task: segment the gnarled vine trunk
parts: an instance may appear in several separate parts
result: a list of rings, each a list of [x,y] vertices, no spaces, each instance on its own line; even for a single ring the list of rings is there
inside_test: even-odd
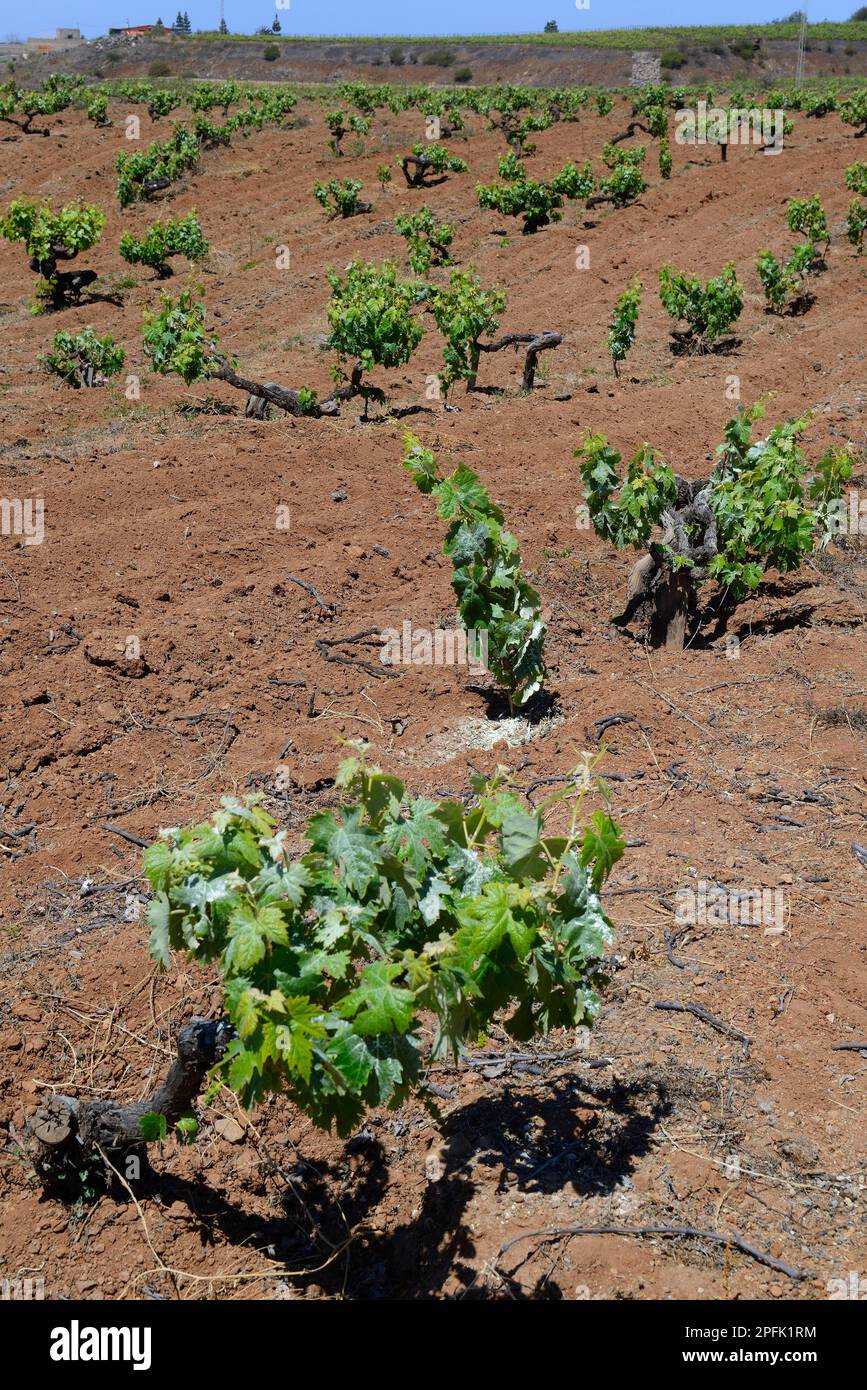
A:
[[[633,118],[624,130],[611,137],[608,142],[611,145],[617,145],[634,136],[638,129],[649,136],[653,134],[650,128],[639,119]]]
[[[546,330],[538,334],[530,332],[508,334],[491,343],[473,342],[471,350],[471,371],[466,388],[468,392],[475,389],[479,356],[481,352],[489,353],[499,351],[509,346],[527,345],[522,380],[522,390],[528,392],[533,390],[540,352],[557,348],[562,341],[562,334]]]
[[[663,532],[661,540],[648,542],[647,552],[633,567],[628,580],[626,608],[613,619],[620,626],[635,625],[652,646],[681,650],[689,639],[696,618],[699,586],[707,578],[710,562],[717,553],[717,526],[710,502],[710,483],[706,480],[690,482],[678,476],[676,501],[661,517]],[[691,563],[677,565],[676,557]]]
[[[188,1111],[201,1090],[208,1072],[220,1058],[234,1031],[225,1022],[194,1018],[178,1034],[176,1056],[162,1085],[146,1100],[125,1105],[109,1100],[84,1100],[58,1095],[51,1096],[42,1102],[26,1125],[24,1146],[38,1174],[47,1184],[75,1172],[88,1157],[98,1156],[100,1149],[108,1156],[135,1149],[143,1149],[146,1143],[141,1126],[142,1116],[149,1114],[163,1115],[169,1127]]]
[[[349,380],[345,385],[339,387],[327,398],[311,410],[302,408],[301,392],[272,383],[260,383],[239,375],[225,357],[216,356],[215,360],[216,366],[211,372],[211,376],[249,394],[244,413],[250,418],[269,419],[269,406],[273,404],[288,414],[298,417],[308,415],[315,417],[339,415],[340,403],[360,394],[363,367],[357,362],[352,368]]]
[[[401,167],[408,187],[415,188],[432,186],[428,175],[436,173],[433,163],[427,155],[423,154],[419,156],[411,154],[401,157]],[[444,170],[437,181],[445,180],[446,174]]]
[[[11,115],[7,115],[0,117],[0,121],[14,125],[23,135],[34,135],[46,137],[50,136],[50,129],[45,127],[33,127],[32,122],[36,113],[30,112],[24,114],[24,122],[19,121]]]
[[[69,250],[61,246],[54,246],[48,256],[41,258],[37,256],[31,257],[29,261],[30,268],[42,276],[51,287],[50,304],[51,309],[59,309],[71,302],[78,303],[82,290],[98,279],[97,272],[90,270],[59,272],[57,268],[57,260],[73,260],[78,254],[77,250]]]

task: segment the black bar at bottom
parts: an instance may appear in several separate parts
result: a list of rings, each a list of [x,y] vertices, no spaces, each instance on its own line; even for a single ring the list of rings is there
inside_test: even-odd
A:
[[[70,1375],[101,1379],[100,1372],[176,1376],[182,1367],[199,1382],[210,1371],[225,1384],[234,1368],[260,1375],[272,1367],[290,1376],[300,1349],[307,1346],[304,1362],[324,1352],[327,1377],[333,1380],[343,1351],[348,1371],[368,1376],[388,1345],[397,1358],[404,1324],[389,1318],[377,1330],[378,1304],[297,1298],[257,1301],[242,1298],[220,1301],[0,1302],[0,1327],[9,1351],[25,1352],[28,1375],[62,1384]],[[618,1381],[630,1369],[643,1376],[678,1371],[699,1384],[712,1369],[761,1366],[769,1378],[805,1369],[827,1376],[859,1362],[866,1326],[859,1298],[836,1301],[694,1302],[577,1301],[556,1311],[559,1323],[543,1325],[581,1341],[559,1343],[564,1353],[570,1345],[583,1381],[589,1372],[588,1356],[617,1372]],[[475,1364],[485,1374],[497,1367],[497,1349],[510,1343],[481,1337],[475,1352],[468,1337],[452,1348],[453,1366],[465,1380]],[[302,1342],[300,1338],[330,1332],[358,1320],[361,1339]],[[483,1300],[461,1299],[464,1331],[476,1324],[468,1304]],[[405,1362],[402,1378],[412,1381],[414,1358]],[[450,1331],[453,1312],[440,1308]],[[485,1301],[514,1303],[509,1297]],[[377,1342],[367,1340],[375,1329]]]

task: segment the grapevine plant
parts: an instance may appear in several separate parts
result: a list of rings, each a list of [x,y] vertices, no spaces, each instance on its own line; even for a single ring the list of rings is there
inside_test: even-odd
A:
[[[867,91],[863,90],[854,94],[840,105],[840,115],[844,123],[853,126],[855,135],[861,137],[867,136]]]
[[[810,301],[803,288],[805,276],[814,269],[819,259],[819,255],[813,242],[807,241],[799,244],[785,263],[780,263],[769,250],[764,250],[758,255],[757,269],[765,294],[768,311],[779,314],[787,310],[794,312],[801,308],[807,307]]]
[[[548,129],[553,123],[553,118],[549,112],[536,115],[529,114],[520,120],[515,110],[503,110],[499,120],[491,124],[502,131],[510,147],[510,151],[519,160],[536,152],[536,145],[529,140],[529,135]]]
[[[330,327],[329,345],[338,355],[339,363],[334,372],[335,381],[345,381],[347,360],[354,359],[347,378],[353,394],[360,394],[364,398],[366,419],[370,400],[382,403],[385,398],[381,389],[362,383],[362,374],[377,367],[395,368],[406,365],[422,338],[422,326],[412,311],[422,295],[419,286],[412,282],[399,279],[393,262],[385,262],[381,266],[355,260],[348,266],[344,278],[333,271],[327,272],[332,294],[327,310]]]
[[[865,236],[867,232],[867,202],[856,199],[850,202],[847,212],[847,238],[859,255],[863,252]]]
[[[813,195],[807,199],[791,199],[787,208],[787,220],[790,230],[801,233],[807,238],[807,242],[813,244],[824,243],[824,250],[821,256],[816,255],[816,268],[824,266],[827,252],[830,247],[831,237],[826,215],[818,195]]]
[[[641,300],[641,281],[636,277],[628,286],[616,303],[610,324],[607,342],[614,366],[615,376],[619,376],[619,364],[626,356],[634,341]]]
[[[408,187],[415,188],[429,186],[431,176],[436,176],[439,182],[450,172],[457,173],[466,172],[468,167],[464,160],[450,153],[446,147],[434,141],[426,145],[418,143],[412,147],[412,153],[396,160],[402,170]]]
[[[684,105],[687,93],[685,88],[672,89],[667,85],[656,85],[648,83],[637,93],[633,99],[631,108],[633,116],[645,116],[649,119],[654,111],[661,107],[664,109],[670,98],[672,106],[676,109]]]
[[[521,391],[526,392],[533,390],[540,353],[560,346],[561,334],[548,330],[538,333],[531,331],[508,333],[493,341],[482,341],[482,334],[492,334],[499,325],[499,318],[506,306],[505,292],[497,287],[486,291],[475,272],[453,271],[447,286],[427,296],[436,324],[445,339],[443,369],[440,374],[440,381],[446,394],[456,380],[465,379],[467,392],[475,390],[480,354],[498,352],[508,347],[525,346],[525,355]]]
[[[86,110],[87,118],[93,122],[96,127],[101,128],[109,127],[112,123],[108,115],[108,98],[104,93],[97,90],[87,93],[86,102]]]
[[[363,374],[378,366],[392,368],[406,364],[422,337],[422,327],[412,311],[424,292],[415,282],[399,280],[394,264],[387,262],[380,266],[356,261],[348,266],[344,277],[328,272],[333,295],[327,309],[331,331],[329,343],[339,357],[333,375],[340,384],[324,401],[306,386],[296,391],[271,382],[261,383],[239,375],[234,362],[205,328],[205,304],[194,298],[192,290],[184,290],[176,301],[164,294],[159,311],[144,314],[143,336],[145,352],[159,374],[177,373],[188,385],[197,380],[218,379],[248,393],[247,413],[261,418],[271,405],[293,415],[338,415],[341,402],[360,396],[364,399],[366,416],[369,400],[384,401],[383,391],[362,381]]]
[[[718,339],[726,334],[740,315],[743,305],[743,288],[737,279],[734,263],[728,263],[719,275],[708,280],[706,284],[666,265],[659,271],[660,300],[670,317],[687,322],[686,330],[672,330],[672,336],[677,346],[690,352],[709,352]]]
[[[178,171],[164,170],[152,176],[171,181],[186,167],[171,158],[173,146],[192,152],[192,137],[201,150],[230,145],[233,132],[239,131],[245,136],[252,130],[262,130],[267,124],[286,125],[286,117],[296,103],[295,95],[286,88],[248,89],[243,93],[234,83],[223,83],[208,91],[198,87],[189,102],[193,113],[193,136],[181,127],[166,145],[153,145],[146,154],[148,158],[156,158],[156,152],[162,151]],[[224,125],[219,125],[211,121],[207,113],[215,106],[223,107]],[[228,117],[228,106],[245,95],[249,103]],[[131,100],[146,100],[150,108],[154,98],[154,93],[144,92],[129,95]],[[164,105],[165,93],[157,93],[155,108]],[[142,156],[130,168],[139,169]]]
[[[561,220],[564,199],[587,198],[592,193],[594,181],[589,162],[579,169],[572,163],[566,165],[548,181],[541,182],[526,176],[519,162],[511,155],[500,161],[499,171],[505,183],[477,186],[476,191],[480,207],[523,219],[522,234],[528,235],[551,223]]]
[[[152,142],[145,151],[119,152],[116,161],[117,182],[116,195],[121,207],[125,208],[136,201],[148,199],[180,178],[183,173],[197,167],[200,155],[200,146],[194,135],[183,126],[179,126],[165,143]]]
[[[609,201],[616,207],[624,207],[635,201],[645,189],[646,185],[640,168],[637,164],[627,161],[622,161],[615,164],[610,174],[599,181],[596,192],[588,201],[588,207],[604,201]]]
[[[846,186],[851,190],[867,198],[867,161],[850,165],[846,171]]]
[[[182,291],[176,301],[164,294],[158,311],[145,312],[143,323],[143,346],[154,370],[161,375],[178,374],[187,385],[200,380],[219,379],[248,394],[247,413],[261,417],[270,403],[294,416],[337,414],[337,395],[320,404],[315,392],[306,388],[296,391],[270,383],[260,383],[238,375],[234,361],[223,353],[216,338],[205,330],[205,303],[194,299],[192,290]]]
[[[342,156],[342,140],[349,131],[361,135],[368,134],[370,121],[361,116],[351,115],[347,118],[342,110],[336,109],[325,113],[325,123],[332,136],[328,146],[336,157]]]
[[[146,311],[143,320],[143,343],[145,354],[150,358],[154,371],[161,375],[176,373],[187,384],[216,375],[217,359],[217,341],[204,332],[205,308],[203,302],[194,300],[192,290],[184,290],[175,302],[167,295],[161,295],[160,311]]]
[[[97,279],[96,271],[58,272],[57,262],[74,259],[81,251],[89,249],[99,240],[107,217],[98,207],[77,202],[68,203],[55,213],[47,204],[19,198],[11,203],[6,215],[0,221],[0,235],[11,242],[22,241],[26,248],[31,269],[38,272],[42,279],[36,289],[37,301],[33,312],[38,313],[45,309],[59,309],[78,299],[82,289]]]
[[[337,84],[336,91],[338,97],[348,105],[352,105],[364,116],[368,117],[373,115],[377,107],[385,103],[389,89],[384,85],[373,85],[360,81],[342,81]]]
[[[472,272],[454,271],[447,287],[438,291],[432,299],[431,306],[436,324],[445,339],[444,366],[440,379],[446,395],[456,380],[466,380],[468,392],[475,387],[480,355],[479,340],[483,334],[492,335],[496,330],[506,306],[506,292],[499,288],[483,289],[479,276]]]
[[[222,126],[217,124],[204,115],[198,114],[193,121],[193,133],[200,148],[206,150],[230,146],[232,132],[235,127],[234,122],[228,122]]]
[[[407,241],[409,264],[416,274],[426,274],[432,266],[438,267],[450,264],[450,248],[455,232],[454,225],[447,222],[437,223],[432,212],[426,205],[414,212],[399,214],[394,219],[395,230]]]
[[[604,957],[614,934],[598,895],[625,845],[587,756],[564,787],[538,808],[528,808],[505,770],[472,780],[471,802],[412,797],[398,779],[367,763],[361,744],[337,772],[338,805],[313,815],[304,829],[305,847],[292,852],[288,835],[257,801],[224,797],[216,814],[202,823],[166,830],[143,858],[153,892],[149,913],[151,956],[165,969],[175,953],[216,972],[224,1011],[220,1021],[192,1020],[178,1036],[178,1059],[157,1095],[134,1105],[51,1096],[29,1124],[44,1181],[54,1180],[82,1149],[113,1153],[143,1144],[183,1117],[190,1132],[196,1123],[189,1113],[206,1084],[205,1101],[227,1085],[248,1108],[273,1093],[283,1096],[318,1127],[348,1136],[371,1108],[399,1108],[416,1089],[424,1092],[423,1072],[427,1060],[459,1056],[498,1018],[519,1043],[560,1028],[592,1025],[606,981]],[[598,793],[603,806],[586,815],[586,801]]]
[[[511,149],[507,154],[498,160],[498,173],[500,178],[509,181],[523,180],[526,176],[526,171],[519,156]]]
[[[225,119],[231,105],[236,104],[241,98],[241,90],[233,79],[214,83],[202,83],[196,86],[191,94],[190,105],[193,111],[209,112],[215,107],[221,107]]]
[[[153,123],[167,116],[182,104],[182,98],[178,93],[167,89],[158,89],[153,91],[147,103],[148,115]]]
[[[647,123],[646,129],[649,134],[666,144],[668,143],[668,115],[665,104],[649,104],[645,111],[645,115]]]
[[[313,190],[316,200],[329,214],[330,220],[340,217],[346,218],[371,211],[371,204],[359,200],[358,195],[363,187],[360,180],[346,178],[342,182],[332,178],[326,183],[318,182],[314,183]]]
[[[75,388],[103,385],[121,370],[125,356],[123,347],[116,344],[110,336],[98,338],[89,324],[75,335],[62,331],[55,334],[53,340],[54,351],[45,355],[40,359],[48,371],[57,375],[67,384]]]
[[[711,477],[694,482],[681,478],[646,445],[630,461],[624,480],[618,475],[621,458],[602,435],[590,434],[576,452],[590,516],[598,535],[618,548],[630,546],[648,551],[634,566],[629,582],[627,609],[615,620],[623,626],[636,617],[654,645],[680,647],[697,629],[699,588],[706,579],[714,580],[720,590],[715,612],[723,618],[760,584],[771,567],[782,574],[797,569],[807,556],[833,534],[832,518],[854,466],[851,449],[832,448],[823,455],[812,475],[800,440],[810,422],[809,416],[779,424],[763,440],[752,441],[753,427],[765,412],[759,403],[729,420]]]
[[[605,144],[602,153],[603,161],[611,172],[608,176],[599,181],[597,191],[588,201],[588,206],[593,206],[602,202],[610,202],[616,207],[623,207],[635,200],[646,187],[641,168],[646,158],[646,147],[642,145],[626,148],[613,144]]]
[[[500,507],[493,503],[485,486],[471,469],[461,463],[450,477],[440,477],[433,452],[423,448],[416,436],[406,433],[404,466],[424,495],[434,495],[441,518],[448,523],[443,552],[452,561],[454,590],[463,627],[476,633],[486,633],[488,668],[498,686],[505,691],[511,713],[525,706],[542,687],[546,675],[543,659],[545,627],[541,614],[540,597],[522,573],[520,551],[515,537],[505,529],[505,517]]]
[[[20,88],[12,80],[0,86],[0,121],[13,125],[23,134],[48,137],[51,133],[47,126],[34,127],[32,123],[35,118],[53,115],[65,110],[79,94],[82,79],[53,74],[42,82],[39,90]]]
[[[867,228],[867,179],[867,161],[850,165],[846,171],[846,187],[857,195],[850,202],[847,213],[847,237],[859,255],[863,249],[865,233]]]
[[[166,278],[173,273],[168,258],[181,255],[193,263],[204,260],[208,252],[208,244],[203,235],[196,213],[194,209],[185,217],[156,222],[149,227],[143,237],[138,239],[128,232],[121,236],[119,250],[123,259],[132,264],[143,264],[154,269],[159,278]]]
[[[803,108],[806,115],[813,118],[822,118],[838,109],[838,99],[834,91],[826,91],[804,99],[806,103]]]

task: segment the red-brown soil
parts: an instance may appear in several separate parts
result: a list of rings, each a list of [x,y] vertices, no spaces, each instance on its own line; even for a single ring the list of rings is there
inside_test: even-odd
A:
[[[426,196],[436,213],[457,222],[456,257],[509,288],[503,331],[552,328],[564,336],[531,400],[517,394],[517,359],[484,358],[481,383],[502,392],[455,397],[456,413],[424,395],[441,353],[432,329],[407,369],[382,377],[391,402],[421,407],[407,423],[447,460],[466,459],[500,499],[547,607],[551,677],[563,718],[518,747],[478,748],[486,708],[458,668],[410,669],[388,681],[322,659],[317,637],[454,620],[436,511],[400,469],[402,421],[272,420],[178,410],[208,397],[243,411],[240,393],[150,375],[139,327],[161,286],[119,260],[119,232],[152,221],[153,208],[117,211],[113,171],[124,111],[115,104],[113,129],[97,132],[73,112],[53,121],[54,137],[5,142],[2,203],[22,193],[96,201],[110,213],[101,245],[79,258],[121,288],[119,305],[101,299],[50,318],[30,316],[33,277],[20,247],[0,243],[0,493],[46,499],[46,540],[30,548],[4,536],[0,569],[2,795],[0,1276],[44,1277],[48,1297],[452,1297],[827,1298],[830,1280],[864,1270],[864,1055],[831,1047],[867,1039],[866,870],[850,846],[864,843],[867,718],[863,542],[851,539],[739,609],[737,661],[719,643],[678,656],[640,648],[608,622],[621,605],[630,561],[574,525],[581,494],[573,451],[584,429],[603,430],[624,454],[648,439],[687,476],[703,476],[732,409],[726,380],[737,373],[745,403],[767,394],[771,421],[812,410],[810,456],[845,438],[865,449],[865,267],[842,237],[845,166],[864,154],[838,119],[800,120],[782,156],[675,149],[675,175],[627,210],[586,218],[580,205],[534,237],[477,208],[473,184],[493,178],[503,142],[471,117],[472,138],[453,142],[471,166]],[[203,1111],[199,1140],[152,1154],[157,1178],[135,1206],[107,1197],[71,1209],[41,1196],[14,1138],[45,1092],[139,1099],[167,1067],[174,1032],[192,1014],[219,1008],[214,982],[184,965],[157,976],[147,956],[139,853],[101,823],[152,839],[161,827],[208,814],[223,793],[256,786],[298,835],[310,810],[331,803],[339,737],[369,739],[375,759],[423,793],[461,792],[469,769],[508,761],[524,783],[565,772],[596,739],[594,723],[616,712],[635,716],[605,732],[614,809],[632,843],[606,896],[622,959],[586,1057],[433,1073],[444,1092],[442,1134],[420,1106],[377,1116],[349,1144],[321,1134],[279,1100],[245,1116],[226,1099]],[[259,134],[212,155],[170,202],[175,212],[197,207],[212,249],[202,280],[211,322],[249,377],[328,388],[326,268],[405,253],[391,220],[411,199],[396,183],[380,197],[375,166],[422,137],[420,117],[376,114],[363,156],[329,161],[320,108],[305,107],[306,126]],[[655,275],[666,260],[707,277],[733,258],[748,289],[734,356],[672,357]],[[786,250],[785,201],[816,191],[827,208],[835,239],[810,312],[793,320],[766,317],[754,265],[758,249]],[[142,399],[126,401],[122,387],[75,391],[50,381],[36,361],[57,328],[90,324],[124,342]],[[674,892],[695,881],[783,889],[784,928],[699,925],[666,956]],[[672,1224],[732,1232],[809,1276],[798,1281],[711,1242],[594,1236],[520,1244],[497,1261],[505,1241],[553,1226]],[[625,122],[622,102],[611,116],[544,131],[531,168],[544,172],[591,155]],[[612,303],[634,273],[646,283],[637,345],[617,384],[603,345]],[[357,174],[376,207],[369,216],[329,224],[311,196],[314,177]],[[662,1000],[695,1003],[753,1040],[750,1051],[688,1014],[655,1011]],[[310,582],[338,612],[328,622],[288,574]],[[546,1057],[575,1045],[559,1034],[537,1049]],[[141,663],[120,658],[127,637],[140,639]],[[276,246],[291,249],[291,269],[275,268]],[[590,269],[574,268],[578,245],[590,247]],[[290,530],[275,528],[277,507],[290,507]],[[495,1032],[487,1050],[511,1050]]]

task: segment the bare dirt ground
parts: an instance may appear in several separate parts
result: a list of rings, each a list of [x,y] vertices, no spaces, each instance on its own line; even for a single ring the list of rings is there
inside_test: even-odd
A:
[[[119,292],[47,319],[29,314],[33,278],[20,247],[0,243],[0,493],[45,499],[46,538],[38,547],[4,536],[0,558],[0,738],[2,893],[0,924],[0,1276],[44,1277],[48,1297],[665,1298],[828,1298],[830,1281],[866,1269],[864,1102],[867,1055],[832,1046],[867,1040],[864,867],[850,846],[864,843],[867,719],[864,542],[849,540],[739,609],[737,660],[723,641],[678,656],[641,649],[611,625],[631,562],[574,525],[580,487],[573,451],[584,429],[603,430],[624,454],[649,439],[686,476],[703,476],[734,405],[726,396],[737,374],[744,403],[767,394],[771,422],[812,409],[810,456],[845,438],[865,449],[865,270],[842,235],[845,166],[864,153],[837,119],[800,120],[783,155],[675,149],[675,176],[626,210],[591,217],[569,204],[563,222],[528,238],[476,206],[474,182],[493,179],[503,142],[471,117],[472,138],[451,143],[471,164],[425,198],[438,215],[457,222],[456,257],[509,289],[503,331],[557,329],[564,337],[532,399],[519,396],[516,360],[485,358],[479,392],[448,413],[424,391],[441,358],[432,329],[408,368],[381,378],[392,403],[419,408],[408,424],[447,459],[468,461],[502,503],[547,608],[550,665],[561,716],[527,742],[487,748],[486,705],[459,668],[406,669],[391,680],[325,661],[317,639],[379,628],[452,622],[453,603],[439,520],[400,468],[402,421],[248,419],[196,410],[207,397],[242,412],[240,393],[152,376],[141,351],[140,320],[160,286],[118,258],[119,232],[151,222],[153,207],[118,212],[112,172],[124,115],[116,106],[114,128],[96,132],[74,112],[54,121],[54,138],[4,142],[0,196],[86,197],[110,213],[101,244],[82,258]],[[347,1144],[323,1135],[278,1100],[247,1116],[228,1099],[207,1110],[195,1145],[165,1144],[138,1204],[105,1197],[70,1208],[42,1197],[14,1138],[44,1092],[139,1099],[166,1069],[175,1030],[191,1015],[220,1007],[212,980],[180,967],[160,977],[147,958],[139,852],[105,825],[151,840],[161,827],[208,814],[224,792],[256,787],[298,835],[311,810],[331,804],[339,738],[367,738],[377,760],[419,792],[461,794],[469,769],[508,761],[525,784],[566,772],[612,713],[632,716],[604,731],[615,812],[631,844],[606,895],[621,960],[593,1037],[554,1036],[527,1059],[433,1071],[446,1121],[441,1133],[420,1105],[375,1116]],[[405,254],[391,220],[411,199],[396,183],[380,197],[374,169],[424,135],[417,114],[376,116],[364,151],[340,163],[374,195],[371,215],[329,224],[310,194],[314,178],[332,173],[320,108],[304,108],[302,128],[265,132],[212,155],[170,202],[175,213],[197,207],[212,249],[202,279],[211,322],[249,377],[327,388],[326,267]],[[734,258],[748,292],[733,356],[672,357],[655,275],[666,260],[706,277]],[[785,201],[816,191],[827,208],[835,240],[811,310],[800,318],[768,319],[754,267],[759,248],[786,249]],[[128,402],[123,386],[77,392],[51,383],[35,360],[55,329],[90,324],[123,342],[142,397]],[[696,882],[782,890],[782,926],[699,925],[667,949],[675,892]],[[622,101],[612,115],[542,132],[530,167],[543,173],[597,152],[625,120]],[[603,346],[611,304],[634,273],[646,284],[637,345],[618,384]],[[709,1239],[598,1235],[541,1239],[550,1228],[673,1225],[738,1236],[791,1268],[798,1279]],[[690,1014],[655,1010],[658,1001],[696,1004],[752,1042],[745,1045]],[[311,583],[337,611],[328,621],[290,574]],[[485,1048],[499,1058],[515,1049],[494,1033]],[[139,662],[121,657],[130,635],[140,642]],[[291,249],[290,269],[275,267],[276,246]],[[591,268],[576,270],[576,247],[587,245]]]

